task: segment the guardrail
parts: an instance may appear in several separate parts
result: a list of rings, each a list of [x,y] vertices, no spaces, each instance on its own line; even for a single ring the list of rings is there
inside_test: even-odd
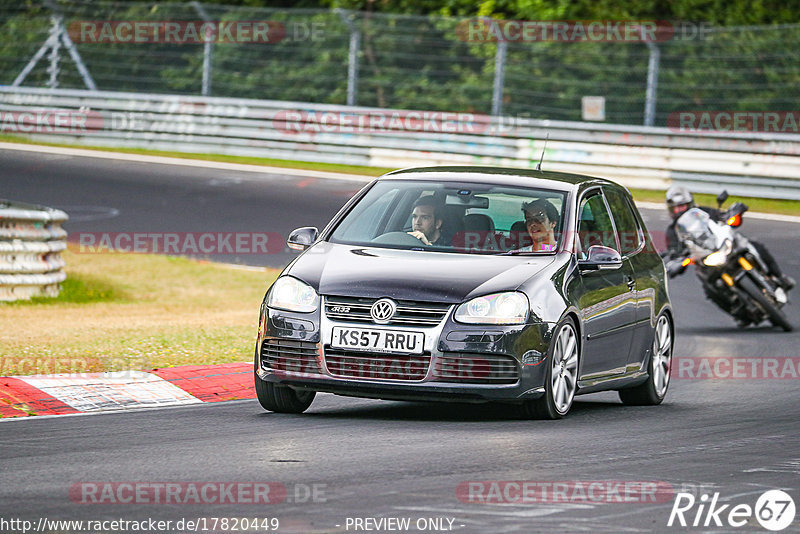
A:
[[[60,283],[67,278],[62,269],[66,265],[60,254],[66,247],[67,232],[60,225],[69,218],[65,212],[50,208],[0,199],[0,301],[10,301],[40,296],[56,297],[60,290]]]
[[[194,153],[210,153],[386,167],[402,167],[439,164],[493,165],[535,168],[546,143],[543,169],[609,177],[630,187],[664,189],[676,181],[698,192],[717,193],[724,188],[735,195],[775,198],[800,199],[800,135],[733,132],[677,132],[666,128],[539,120],[471,114],[399,110],[246,99],[9,87],[0,87],[0,128],[6,133],[20,133],[34,140],[111,147],[143,148]]]

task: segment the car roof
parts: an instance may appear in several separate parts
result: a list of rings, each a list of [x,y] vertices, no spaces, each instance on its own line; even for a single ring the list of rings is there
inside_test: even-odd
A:
[[[575,174],[529,169],[482,166],[433,166],[402,169],[390,172],[380,177],[379,181],[392,180],[431,180],[445,182],[480,182],[554,189],[566,191],[582,190],[593,185],[608,185],[623,189],[623,187],[609,180],[597,177]]]

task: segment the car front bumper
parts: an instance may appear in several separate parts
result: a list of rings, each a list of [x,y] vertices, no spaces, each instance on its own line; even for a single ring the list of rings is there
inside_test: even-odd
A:
[[[399,400],[471,402],[504,401],[519,401],[540,397],[544,392],[547,360],[546,355],[555,324],[542,322],[510,326],[459,324],[452,319],[452,308],[441,323],[433,327],[386,326],[394,330],[424,332],[424,354],[410,356],[399,354],[371,353],[349,351],[345,354],[330,346],[333,327],[369,328],[380,326],[362,322],[331,321],[322,311],[309,314],[287,312],[263,307],[256,351],[256,371],[262,380],[303,390],[326,392],[347,396]]]

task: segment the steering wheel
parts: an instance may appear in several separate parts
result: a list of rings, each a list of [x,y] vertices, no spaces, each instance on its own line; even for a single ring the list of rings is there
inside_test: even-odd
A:
[[[423,242],[415,237],[405,232],[389,232],[372,239],[372,242],[378,244],[388,244],[414,247],[425,246]]]

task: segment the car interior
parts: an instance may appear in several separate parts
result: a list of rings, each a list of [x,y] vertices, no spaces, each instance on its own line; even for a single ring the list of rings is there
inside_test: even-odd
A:
[[[560,212],[563,204],[563,194],[554,192],[535,196],[523,196],[526,192],[511,189],[503,190],[484,188],[480,190],[468,189],[419,187],[415,188],[388,190],[377,195],[376,200],[364,208],[361,215],[343,223],[334,238],[349,242],[384,244],[388,246],[413,247],[422,246],[417,238],[409,235],[412,230],[411,216],[414,204],[420,197],[433,196],[444,208],[440,230],[447,245],[435,248],[455,249],[461,252],[488,253],[506,252],[528,247],[532,242],[522,216],[522,203],[540,198],[547,198]],[[558,237],[562,220],[556,222],[556,235]]]

